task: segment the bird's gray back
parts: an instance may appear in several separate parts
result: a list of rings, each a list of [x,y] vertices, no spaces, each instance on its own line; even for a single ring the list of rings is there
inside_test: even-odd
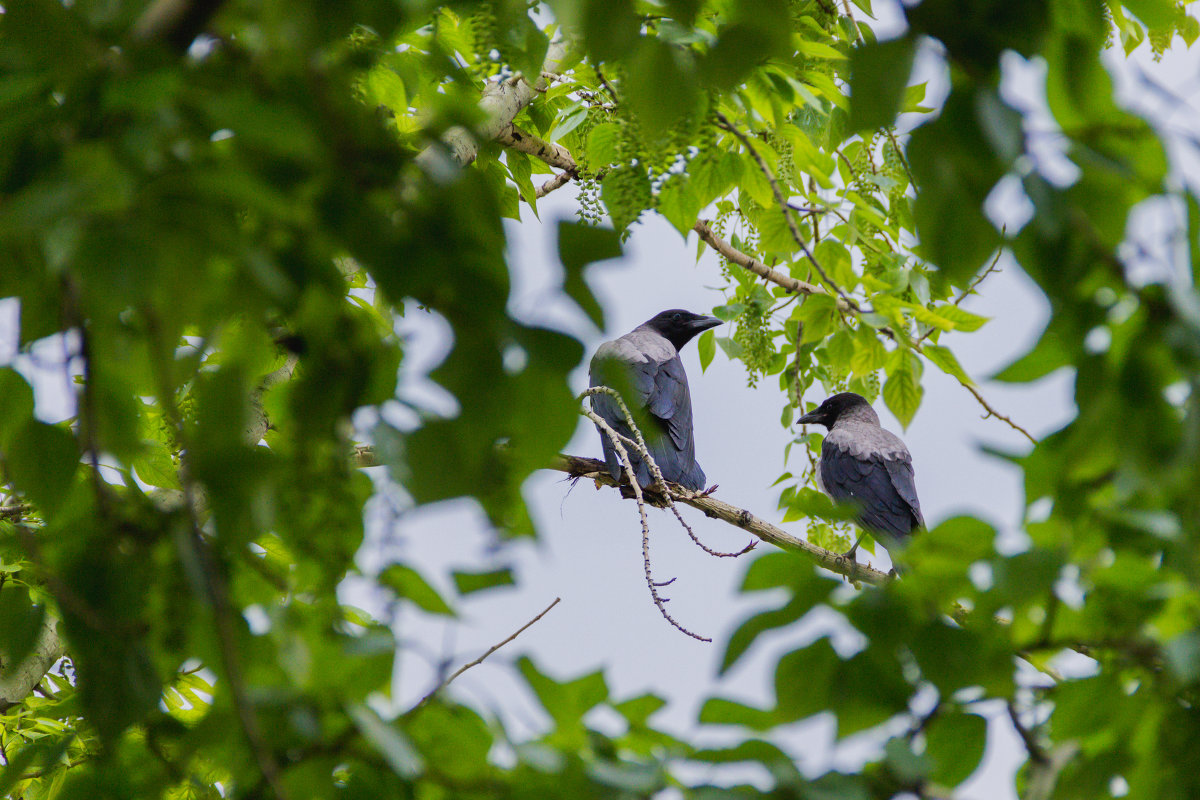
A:
[[[856,502],[860,511],[859,522],[869,529],[897,538],[905,537],[924,524],[916,489],[911,456],[903,442],[895,435],[864,417],[840,418],[824,440],[818,475],[821,488],[836,500]]]

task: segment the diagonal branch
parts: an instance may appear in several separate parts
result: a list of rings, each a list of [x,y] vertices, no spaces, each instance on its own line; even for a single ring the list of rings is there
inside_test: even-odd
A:
[[[747,510],[674,484],[667,483],[671,499],[700,511],[710,518],[717,519],[745,530],[759,539],[782,549],[803,554],[822,567],[856,582],[879,585],[891,579],[888,574],[792,535],[776,526],[757,517]],[[604,462],[597,459],[560,453],[547,467],[567,474],[570,478],[589,478],[599,486],[620,487],[622,482],[613,478]],[[382,465],[372,446],[357,446],[351,456],[352,463],[360,469]],[[661,492],[656,490],[643,495],[644,501],[656,505],[665,505],[666,499]],[[623,438],[617,433],[617,442]],[[635,492],[641,493],[639,485]]]
[[[857,313],[861,310],[856,302],[830,278],[816,258],[801,234],[793,217],[792,210],[783,193],[776,178],[759,152],[752,144],[747,136],[732,124],[718,109],[715,113],[720,126],[738,138],[758,165],[769,183],[793,239],[823,280],[850,309]]]
[[[527,154],[562,170],[573,171],[577,170],[577,164],[570,152],[564,147],[558,144],[545,141],[534,135],[522,130],[511,123],[500,131],[496,137],[496,141],[511,148]]]
[[[793,293],[808,295],[830,295],[824,287],[797,279],[771,268],[736,249],[728,242],[718,236],[712,228],[709,220],[699,219],[692,228],[707,245],[726,259]],[[840,310],[849,312],[854,310],[840,298],[835,298]]]
[[[841,298],[832,295],[823,287],[802,281],[770,268],[735,248],[716,234],[707,220],[699,220],[693,228],[705,243],[731,263],[736,264],[795,294],[813,295],[818,294],[834,297],[840,310],[852,313],[862,313],[859,307],[846,305]],[[993,417],[1005,423],[1023,435],[1036,445],[1038,441],[1026,429],[994,408],[974,384],[957,375],[952,375],[963,387],[967,389],[986,412],[985,418]],[[922,340],[912,341],[906,336],[887,327],[878,329],[900,345],[910,347],[913,351],[925,355]]]
[[[478,153],[479,142],[493,141],[511,125],[518,113],[531,103],[538,91],[546,88],[546,79],[540,75],[532,86],[525,77],[518,74],[510,78],[488,84],[478,105],[485,115],[485,121],[473,132],[461,126],[451,127],[443,136],[441,142],[426,147],[415,159],[426,172],[438,173],[444,171],[446,155],[458,167],[465,167],[474,161]],[[560,41],[549,45],[542,72],[555,73],[566,52],[566,44]]]
[[[425,705],[459,676],[470,668],[477,666],[502,647],[511,642],[527,629],[536,623],[561,601],[561,597],[556,597],[547,607],[505,639],[494,645],[476,659],[462,666],[427,694],[408,712],[409,714]]]
[[[714,498],[703,496],[673,484],[667,485],[674,500],[697,509],[709,517],[721,520],[745,530],[763,541],[783,549],[804,554],[822,567],[854,581],[878,585],[890,579],[888,574],[796,537],[746,510]],[[622,485],[608,473],[605,463],[596,459],[563,454],[554,459],[549,468],[563,472],[574,478],[586,477],[593,480],[599,485],[614,487]]]

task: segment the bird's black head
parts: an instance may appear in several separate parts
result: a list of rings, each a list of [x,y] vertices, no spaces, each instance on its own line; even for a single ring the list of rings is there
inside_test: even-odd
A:
[[[644,323],[642,327],[650,328],[669,340],[678,350],[699,333],[721,324],[721,320],[714,317],[696,314],[682,309],[670,309],[661,312],[651,319]]]
[[[801,424],[819,424],[831,429],[840,417],[845,413],[854,409],[865,407],[870,409],[870,405],[865,398],[858,394],[851,392],[842,392],[827,398],[819,407],[798,419],[797,422]]]

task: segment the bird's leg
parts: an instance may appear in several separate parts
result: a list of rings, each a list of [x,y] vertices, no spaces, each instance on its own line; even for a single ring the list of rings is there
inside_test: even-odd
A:
[[[707,497],[711,495],[719,486],[718,484],[714,484],[703,491],[697,493],[695,496],[699,498]]]
[[[866,532],[861,532],[851,548],[847,552],[843,554],[843,557],[850,559],[854,559],[858,548]]]

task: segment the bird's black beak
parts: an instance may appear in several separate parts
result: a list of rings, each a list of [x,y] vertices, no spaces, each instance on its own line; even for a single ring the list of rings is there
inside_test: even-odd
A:
[[[688,323],[693,336],[722,324],[722,320],[712,316],[700,316]]]
[[[799,424],[822,424],[820,416],[818,412],[814,410],[814,411],[804,415],[796,421]]]

